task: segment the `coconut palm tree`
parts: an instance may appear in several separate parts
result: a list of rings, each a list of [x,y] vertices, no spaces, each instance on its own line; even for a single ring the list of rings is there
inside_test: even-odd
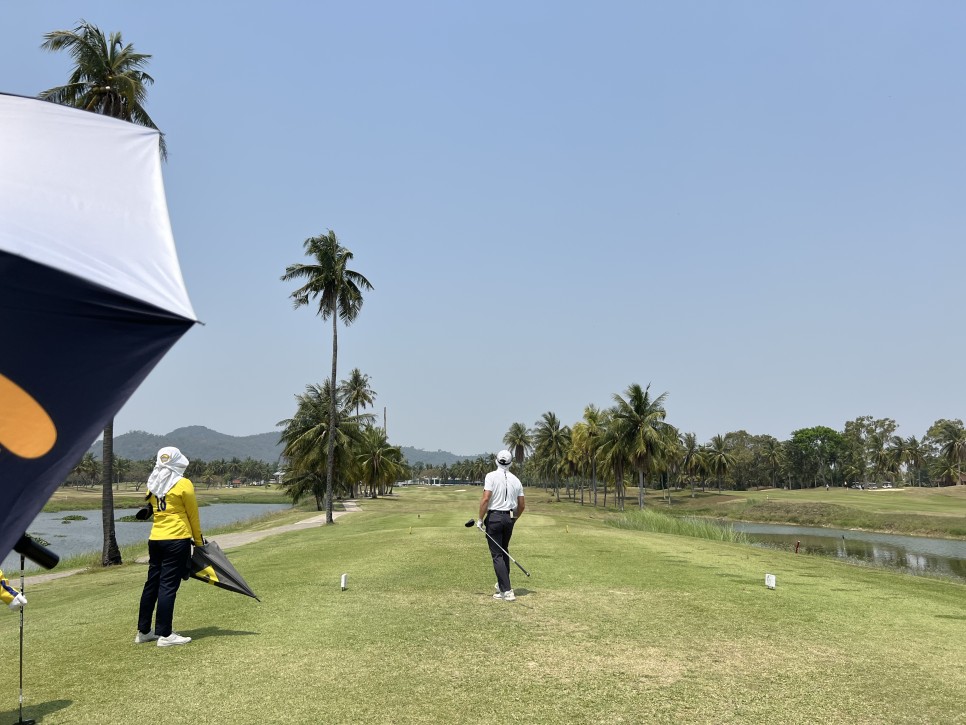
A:
[[[72,470],[71,474],[79,476],[86,480],[92,487],[96,483],[100,469],[100,467],[92,452],[87,452]]]
[[[680,435],[680,444],[682,453],[681,470],[690,485],[692,499],[695,495],[694,482],[694,478],[697,467],[697,457],[699,449],[696,434],[692,432],[687,432]]]
[[[890,436],[885,452],[887,462],[887,466],[886,470],[893,475],[893,480],[897,482],[900,480],[902,472],[902,466],[907,463],[908,455],[906,448],[906,441],[898,435]]]
[[[552,479],[557,500],[560,501],[559,490],[559,479],[560,469],[565,460],[571,441],[571,432],[568,426],[562,426],[556,414],[548,411],[542,415],[540,420],[534,425],[533,438],[535,450],[535,456],[538,460],[538,471]]]
[[[371,387],[369,375],[362,373],[359,368],[354,368],[347,379],[342,381],[339,386],[339,391],[346,405],[354,409],[357,416],[361,413],[361,409],[373,405],[376,393]]]
[[[917,486],[922,486],[922,481],[921,472],[926,462],[926,450],[923,442],[919,440],[914,436],[911,436],[905,440],[906,459],[907,463],[911,470],[915,472],[915,481]]]
[[[707,462],[710,469],[716,477],[718,492],[721,493],[721,484],[723,478],[735,463],[735,457],[731,451],[726,436],[719,435],[713,436],[707,448]]]
[[[362,290],[372,290],[372,286],[362,274],[348,268],[348,264],[353,258],[353,254],[340,244],[334,232],[329,229],[326,234],[306,239],[304,243],[305,254],[314,260],[310,264],[299,263],[288,266],[281,281],[303,280],[304,284],[290,294],[295,308],[308,305],[312,300],[318,300],[317,314],[324,320],[332,318],[332,355],[330,385],[330,399],[336,400],[337,361],[338,345],[337,323],[341,319],[347,327],[355,320],[363,304]],[[325,503],[326,523],[333,523],[332,504],[336,435],[330,435],[328,439]],[[337,430],[337,405],[330,407],[329,431]]]
[[[282,455],[287,461],[282,485],[295,503],[309,493],[314,495],[318,511],[331,505],[331,483],[330,472],[346,473],[353,461],[353,448],[360,440],[359,425],[371,422],[371,415],[354,416],[336,399],[336,405],[330,405],[331,384],[328,380],[322,385],[308,385],[304,394],[296,396],[297,408],[294,417],[278,422],[283,429],[279,440],[284,446]],[[331,425],[333,408],[336,412],[336,426]],[[337,445],[328,445],[333,438],[338,438]],[[334,430],[335,436],[328,435]]]
[[[41,48],[53,52],[66,51],[73,59],[73,68],[66,85],[54,87],[39,93],[41,99],[128,121],[157,130],[156,125],[145,110],[147,87],[155,81],[143,70],[152,56],[136,52],[131,44],[124,45],[120,31],[106,35],[96,26],[81,20],[73,30],[56,30],[45,34]],[[113,460],[113,419],[104,428],[102,446],[102,517],[103,533],[102,566],[122,564],[122,557],[116,540],[112,486]],[[159,137],[159,152],[162,159],[166,158],[166,147],[162,133]]]
[[[389,485],[401,474],[404,467],[401,448],[390,445],[382,428],[367,425],[362,431],[356,454],[356,467],[361,481],[367,486],[370,498],[376,498],[381,493],[385,493]]]
[[[960,420],[945,420],[940,424],[936,440],[939,445],[939,464],[940,478],[952,484],[962,484],[963,466],[966,461],[966,430]]]
[[[40,93],[39,98],[56,103],[80,108],[158,130],[145,107],[148,86],[153,85],[154,79],[143,70],[152,56],[136,52],[131,44],[124,45],[120,31],[107,35],[95,25],[81,20],[73,30],[56,30],[46,34],[41,48],[52,52],[66,51],[74,61],[73,69],[66,85],[53,87]],[[163,134],[160,134],[159,149],[162,159],[166,159],[166,147]]]
[[[776,439],[772,437],[768,437],[762,445],[761,452],[762,462],[770,474],[770,482],[772,487],[777,486],[777,478],[782,466],[784,462],[784,450],[782,444]]]
[[[503,442],[513,454],[515,460],[518,465],[522,465],[527,452],[533,449],[533,437],[525,424],[517,422],[512,424],[503,438]]]
[[[639,494],[639,507],[643,508],[646,479],[657,459],[662,455],[667,444],[667,425],[664,421],[667,413],[663,407],[667,392],[652,400],[649,393],[650,383],[645,389],[635,383],[629,386],[625,392],[626,398],[618,394],[613,395],[616,406],[613,414],[619,435],[623,438],[629,461],[638,474]]]

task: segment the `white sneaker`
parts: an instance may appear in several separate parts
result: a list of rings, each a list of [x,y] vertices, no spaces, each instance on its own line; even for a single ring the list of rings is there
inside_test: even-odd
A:
[[[139,631],[136,635],[134,642],[137,644],[143,643],[151,641],[158,640],[159,638],[153,630],[147,633],[142,633]]]
[[[157,646],[163,647],[187,644],[191,641],[190,637],[182,636],[173,632],[170,635],[158,638]]]
[[[516,598],[513,590],[509,590],[504,592],[502,598],[506,601],[514,601]]]
[[[503,594],[499,592],[498,592],[493,595],[493,599],[498,600],[503,600],[504,598]]]

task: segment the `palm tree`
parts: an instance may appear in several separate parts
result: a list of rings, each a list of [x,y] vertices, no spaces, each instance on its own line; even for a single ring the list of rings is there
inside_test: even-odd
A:
[[[74,67],[66,85],[51,88],[40,93],[41,99],[86,110],[159,130],[144,107],[148,88],[155,80],[143,70],[152,56],[136,52],[131,44],[124,45],[120,31],[106,35],[96,26],[81,20],[73,30],[57,30],[46,34],[41,48],[52,52],[67,51],[73,59]],[[161,158],[166,159],[166,148],[163,133],[158,144]]]
[[[567,426],[562,426],[556,415],[552,412],[545,412],[535,425],[533,435],[535,454],[539,463],[538,469],[542,474],[550,476],[553,480],[556,498],[559,502],[559,478],[560,468],[566,458],[567,451],[570,445],[571,431]]]
[[[124,45],[120,32],[107,36],[96,26],[81,20],[74,30],[58,30],[45,34],[41,48],[52,52],[67,51],[73,60],[73,69],[66,85],[48,89],[38,94],[41,99],[90,111],[128,121],[157,130],[157,127],[144,108],[148,86],[153,84],[153,78],[142,70],[152,56],[135,52],[132,44]],[[122,557],[116,540],[112,486],[113,460],[113,419],[104,426],[102,448],[102,519],[103,533],[102,566],[122,564]],[[167,157],[163,134],[159,138],[159,152],[163,160]]]
[[[97,479],[100,468],[98,463],[95,458],[93,453],[87,452],[72,470],[72,474],[80,476],[85,479],[93,486]]]
[[[583,421],[586,428],[587,447],[590,463],[591,485],[591,492],[595,508],[597,504],[597,461],[607,421],[607,414],[591,403],[584,408]]]
[[[533,439],[526,425],[518,422],[512,424],[503,438],[503,442],[514,455],[514,459],[518,465],[522,465],[527,452],[533,449]]]
[[[346,408],[338,403],[331,405],[331,383],[327,380],[323,385],[308,385],[305,393],[296,397],[298,405],[294,416],[278,423],[283,429],[279,441],[284,444],[283,455],[287,462],[285,468],[286,474],[282,485],[295,503],[309,493],[314,494],[318,511],[331,505],[332,478],[328,476],[337,469],[343,474],[351,466],[354,446],[359,442],[359,424],[371,422],[371,415],[351,416]],[[336,412],[337,424],[331,425],[331,412],[334,408]],[[338,445],[328,445],[334,438],[338,438]],[[328,435],[334,430],[335,436]]]
[[[638,473],[639,493],[639,507],[644,508],[644,497],[645,477],[653,466],[656,459],[663,454],[667,439],[665,418],[666,412],[663,405],[668,393],[664,393],[652,400],[649,394],[650,383],[645,389],[635,383],[629,386],[625,393],[626,399],[617,393],[613,396],[616,406],[614,413],[615,424],[627,450],[630,462]]]
[[[901,476],[901,470],[903,465],[907,463],[908,453],[906,449],[906,441],[899,436],[895,435],[890,437],[886,449],[887,469],[893,476],[893,480],[898,482]]]
[[[356,415],[360,414],[361,410],[374,404],[376,393],[371,387],[369,375],[362,373],[359,368],[354,368],[347,379],[340,382],[339,391],[346,405],[355,409]]]
[[[338,346],[337,323],[340,318],[347,327],[355,320],[363,304],[362,290],[371,290],[372,286],[362,274],[349,269],[347,265],[353,258],[353,254],[340,244],[334,232],[329,229],[326,234],[306,239],[304,245],[306,255],[313,259],[313,263],[307,264],[299,263],[288,266],[281,281],[304,280],[305,284],[290,294],[295,308],[308,305],[311,300],[318,299],[317,314],[324,320],[332,317],[332,358],[330,384],[330,400],[336,400],[337,360]],[[335,454],[334,449],[336,435],[330,435],[328,439],[325,504],[327,523],[333,523],[332,508],[332,496]],[[330,410],[329,431],[337,430],[337,406],[331,405]]]
[[[715,435],[711,440],[707,448],[707,462],[710,469],[716,476],[718,492],[721,493],[721,483],[723,478],[735,463],[735,458],[730,449],[726,436],[719,435]]]
[[[692,432],[688,432],[680,435],[679,446],[680,444],[681,458],[680,469],[686,479],[690,485],[691,493],[693,499],[695,494],[694,485],[694,476],[697,469],[697,456],[699,449],[696,434]]]
[[[962,484],[963,464],[966,460],[966,429],[959,420],[952,421],[944,420],[940,426],[936,439],[940,446],[939,450],[940,478],[954,484]]]
[[[773,437],[769,437],[763,444],[761,452],[762,460],[766,468],[771,473],[771,486],[774,488],[777,484],[777,477],[784,462],[784,450],[781,443]]]
[[[403,459],[400,447],[390,445],[383,429],[371,425],[363,429],[356,456],[356,464],[360,480],[367,485],[371,498],[376,498],[381,493],[385,493],[389,485],[401,474],[403,467]]]
[[[926,452],[923,443],[914,436],[911,436],[905,440],[906,459],[909,466],[915,473],[916,486],[922,486],[921,473],[922,469],[926,461]]]

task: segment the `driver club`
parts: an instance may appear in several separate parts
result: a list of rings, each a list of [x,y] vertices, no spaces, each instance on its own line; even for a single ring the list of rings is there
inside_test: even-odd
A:
[[[493,538],[489,533],[482,529],[483,532],[487,537],[495,545],[528,577],[531,576],[529,571],[528,571],[518,562],[497,542]],[[471,519],[463,525],[467,528],[474,527],[476,523],[475,519]]]

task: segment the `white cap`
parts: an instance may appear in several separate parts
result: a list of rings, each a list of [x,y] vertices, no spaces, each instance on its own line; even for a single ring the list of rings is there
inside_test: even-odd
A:
[[[496,461],[498,465],[505,466],[509,466],[512,461],[512,456],[510,452],[506,450],[501,450],[496,457]]]

